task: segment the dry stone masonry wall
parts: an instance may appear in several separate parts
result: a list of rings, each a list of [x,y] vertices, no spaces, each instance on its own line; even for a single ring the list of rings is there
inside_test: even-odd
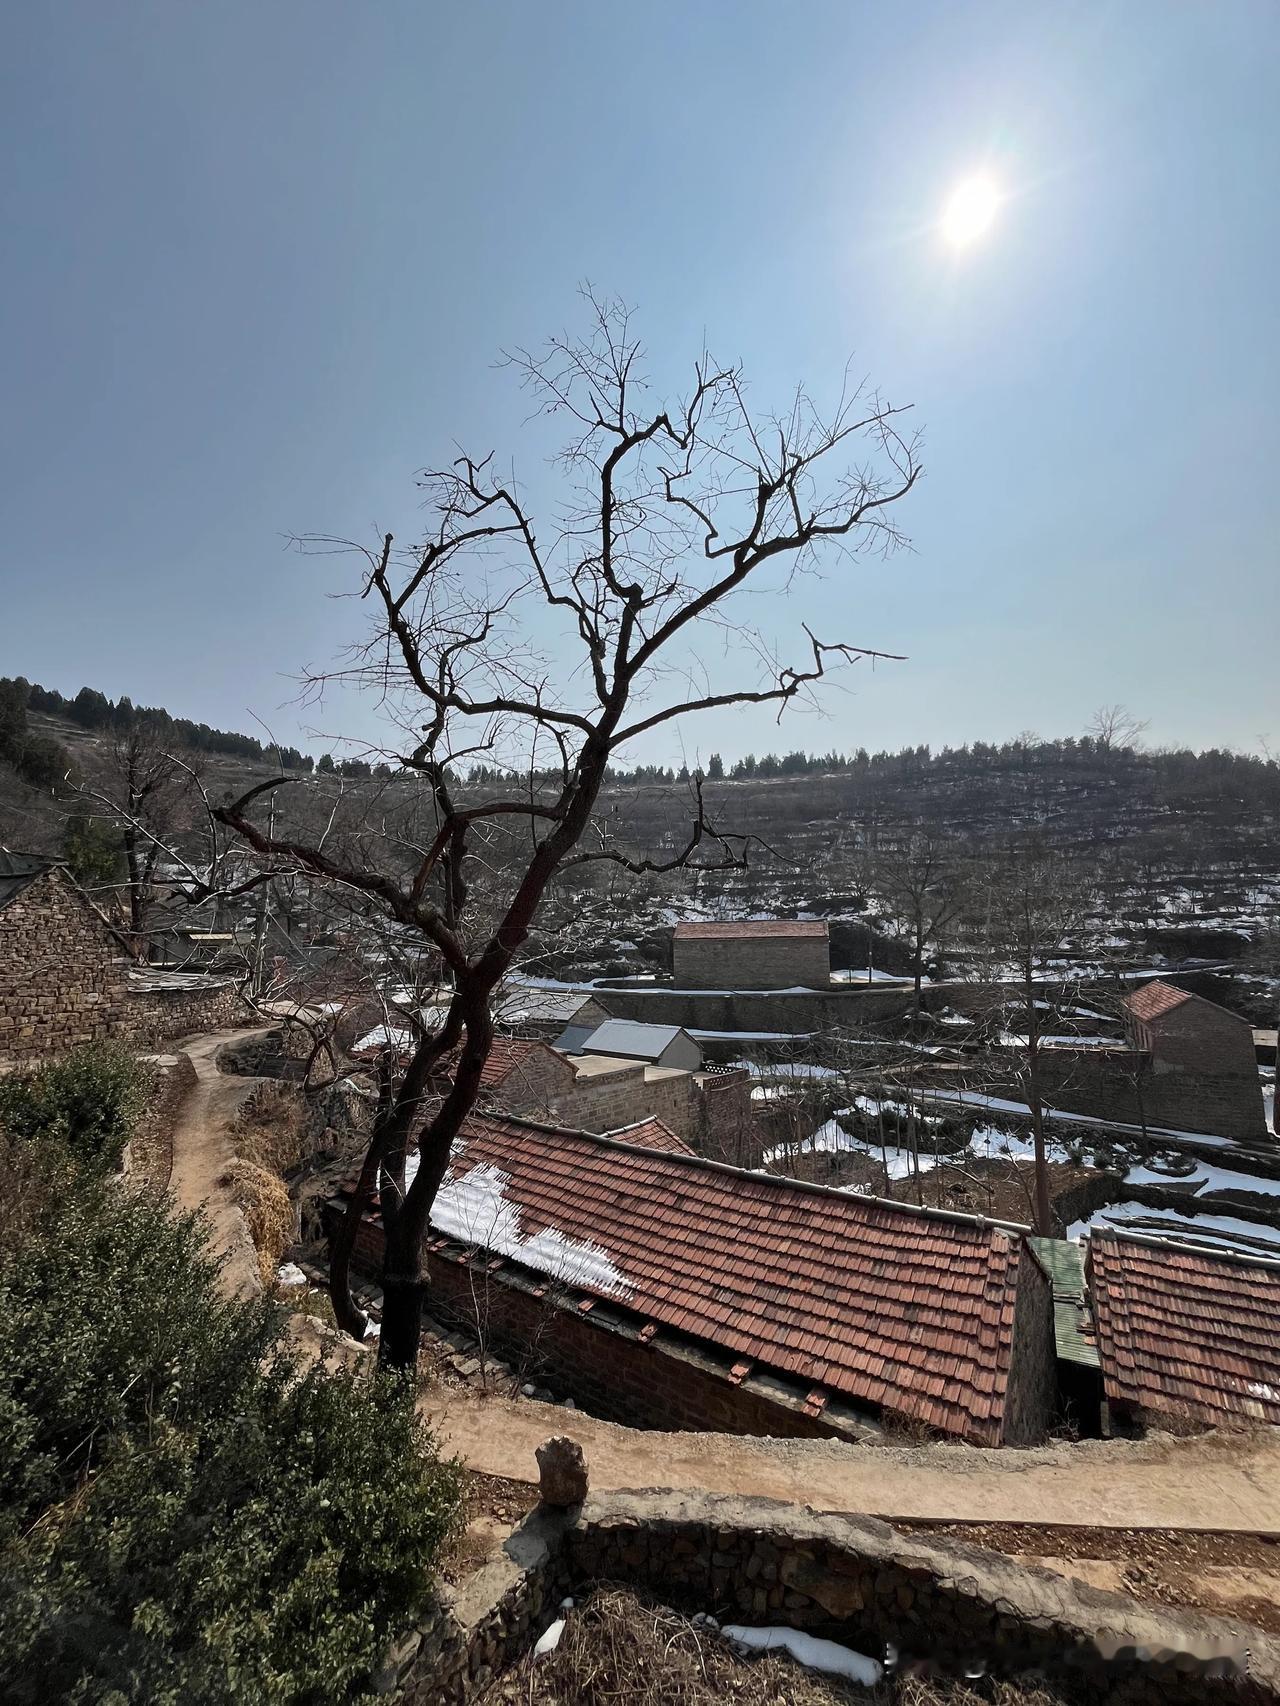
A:
[[[581,1509],[558,1513],[541,1506],[510,1538],[502,1556],[439,1601],[389,1657],[380,1687],[420,1706],[454,1706],[480,1692],[500,1669],[518,1660],[551,1620],[565,1592],[581,1596],[597,1581],[625,1584],[687,1613],[710,1612],[723,1622],[782,1623],[834,1639],[878,1659],[891,1643],[901,1666],[923,1664],[942,1677],[980,1668],[1002,1676],[1041,1672],[1069,1701],[1130,1706],[1270,1706],[1280,1700],[1280,1643],[1240,1624],[1187,1611],[1143,1605],[981,1549],[909,1536],[871,1518],[823,1516],[768,1500],[712,1495],[643,1492],[589,1497]]]

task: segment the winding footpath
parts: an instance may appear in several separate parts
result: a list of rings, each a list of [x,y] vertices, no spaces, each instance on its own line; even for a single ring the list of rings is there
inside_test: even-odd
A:
[[[224,1275],[229,1288],[239,1297],[251,1296],[262,1290],[257,1257],[242,1214],[221,1177],[236,1154],[231,1132],[242,1105],[262,1079],[221,1072],[217,1064],[217,1054],[233,1038],[227,1033],[216,1033],[171,1045],[172,1052],[186,1055],[195,1070],[196,1082],[182,1104],[173,1132],[170,1192],[183,1210],[203,1210],[211,1228],[211,1250],[224,1260]],[[268,1034],[268,1030],[234,1032],[237,1043]]]

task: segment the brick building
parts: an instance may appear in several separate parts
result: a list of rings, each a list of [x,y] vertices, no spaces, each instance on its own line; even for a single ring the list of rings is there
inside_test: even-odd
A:
[[[800,988],[825,989],[830,983],[829,931],[826,922],[772,920],[723,923],[691,922],[676,924],[673,934],[673,977],[676,988],[696,990],[762,990]]]
[[[1148,1123],[1243,1138],[1263,1137],[1267,1131],[1251,1023],[1213,1002],[1159,980],[1136,990],[1124,1003],[1126,1029],[1133,1047],[1143,1052],[1150,1064],[1143,1091]]]
[[[0,850],[0,1059],[22,1059],[62,1052],[78,1045],[112,1038],[147,1043],[228,1024],[244,1016],[235,982],[198,974],[162,976],[136,966],[126,942],[56,860]]]
[[[1280,1423],[1280,1262],[1202,1250],[1109,1229],[1095,1229],[1089,1240],[1088,1271],[1104,1389],[1109,1406],[1120,1415],[1157,1424],[1171,1416],[1212,1426]]]
[[[494,1349],[574,1391],[589,1406],[630,1425],[862,1439],[900,1421],[984,1445],[1031,1443],[1045,1434],[1056,1399],[1051,1289],[1022,1229],[963,1215],[925,1210],[726,1166],[679,1152],[482,1114],[467,1121],[432,1213],[428,1253],[433,1308],[483,1332]],[[357,1234],[358,1260],[367,1265],[380,1261],[381,1224],[370,1215]],[[346,1211],[341,1196],[330,1204],[330,1219]]]

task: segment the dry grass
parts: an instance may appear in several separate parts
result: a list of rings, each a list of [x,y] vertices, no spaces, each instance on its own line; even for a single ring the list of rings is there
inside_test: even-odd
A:
[[[306,1156],[306,1111],[301,1091],[296,1085],[268,1080],[257,1086],[242,1107],[236,1126],[234,1141],[238,1152],[245,1160],[281,1176],[299,1165]]]
[[[275,1173],[241,1156],[229,1163],[218,1182],[230,1189],[243,1214],[256,1251],[264,1288],[272,1288],[283,1253],[292,1245],[294,1230],[294,1208],[284,1183]]]
[[[603,1586],[570,1616],[559,1646],[553,1654],[539,1660],[525,1659],[481,1696],[482,1706],[714,1706],[729,1699],[744,1706],[841,1706],[892,1702],[906,1706],[1060,1706],[1056,1697],[1040,1690],[1001,1683],[985,1686],[980,1694],[963,1685],[903,1678],[872,1692],[807,1670],[786,1658],[769,1654],[749,1659],[738,1658],[714,1632],[697,1627],[668,1608],[645,1603],[630,1592]]]

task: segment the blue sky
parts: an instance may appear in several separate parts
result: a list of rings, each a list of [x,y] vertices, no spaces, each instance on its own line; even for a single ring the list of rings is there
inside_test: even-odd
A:
[[[835,385],[848,355],[927,429],[927,478],[900,513],[915,551],[800,591],[786,615],[910,657],[827,697],[828,718],[710,717],[685,734],[686,751],[933,743],[1079,731],[1099,703],[1121,700],[1149,720],[1157,744],[1280,746],[1277,276],[1280,271],[1280,11],[1271,0],[1060,5],[796,3],[514,4],[51,2],[10,11],[0,81],[4,142],[0,474],[4,551],[0,669],[72,691],[84,682],[224,726],[251,728],[253,712],[285,739],[363,725],[358,712],[299,712],[290,676],[355,636],[357,611],[333,597],[350,565],[285,552],[290,532],[411,534],[420,521],[412,473],[460,444],[499,449],[539,493],[549,489],[542,441],[522,429],[528,405],[493,362],[500,349],[573,325],[583,279],[634,302],[658,378],[676,381],[706,336],[721,359],[742,359],[760,401]],[[953,185],[978,169],[990,171],[1009,194],[988,237],[957,257],[935,222]],[[670,738],[636,756],[674,756]]]

